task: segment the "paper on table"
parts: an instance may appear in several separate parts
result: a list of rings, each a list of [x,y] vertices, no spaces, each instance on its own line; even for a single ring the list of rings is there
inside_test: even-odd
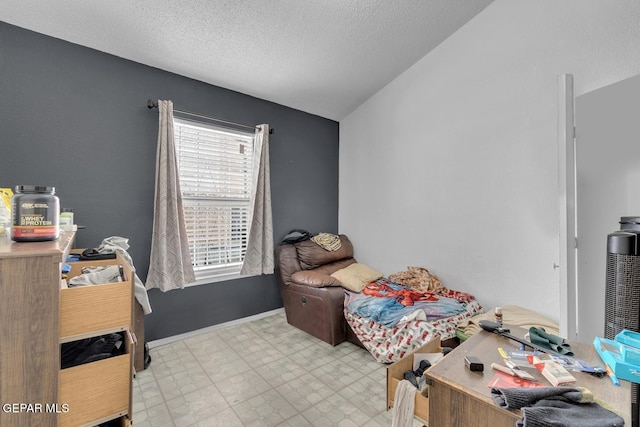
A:
[[[508,388],[531,387],[541,387],[545,385],[537,381],[525,380],[521,378],[509,375],[498,371],[490,381],[487,385],[491,388],[493,387],[500,388]]]

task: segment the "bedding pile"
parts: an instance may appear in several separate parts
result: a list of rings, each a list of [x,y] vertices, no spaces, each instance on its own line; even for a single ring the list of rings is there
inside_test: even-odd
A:
[[[445,340],[456,336],[456,329],[458,324],[482,311],[482,307],[472,295],[444,287],[438,278],[423,268],[409,266],[409,270],[385,277],[381,277],[364,285],[360,292],[345,289],[345,318],[360,341],[379,363],[395,362],[433,339]]]

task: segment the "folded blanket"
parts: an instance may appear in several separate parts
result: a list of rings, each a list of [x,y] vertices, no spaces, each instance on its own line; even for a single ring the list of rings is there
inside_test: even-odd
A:
[[[527,329],[533,326],[538,327],[543,327],[547,333],[559,335],[559,328],[558,324],[547,317],[529,309],[519,306],[511,305],[502,306],[503,318],[503,322],[508,326],[518,326]],[[465,339],[482,330],[478,324],[480,320],[494,320],[494,310],[492,309],[483,314],[480,314],[460,323],[457,328],[465,337]]]
[[[324,249],[328,251],[338,251],[341,247],[341,241],[339,236],[334,234],[328,233],[323,232],[311,237],[311,240],[320,246]]]
[[[620,416],[598,404],[589,390],[577,387],[539,387],[535,388],[491,388],[492,399],[501,407],[509,409],[521,409],[523,418],[516,422],[516,427],[620,427],[624,425],[624,421]]]

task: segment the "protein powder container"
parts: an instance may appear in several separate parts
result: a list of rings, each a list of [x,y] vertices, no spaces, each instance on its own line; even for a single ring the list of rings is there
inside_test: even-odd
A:
[[[18,185],[11,200],[12,222],[11,239],[17,242],[32,242],[56,240],[59,236],[59,200],[55,193],[55,187]]]

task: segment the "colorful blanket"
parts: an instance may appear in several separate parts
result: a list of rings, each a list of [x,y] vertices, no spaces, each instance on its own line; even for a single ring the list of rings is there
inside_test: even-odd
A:
[[[392,363],[434,339],[444,340],[455,337],[457,325],[467,319],[482,312],[482,306],[470,295],[462,292],[444,289],[448,296],[428,294],[425,299],[413,293],[416,289],[395,283],[384,277],[371,283],[367,292],[356,293],[345,290],[345,318],[357,337],[379,363]]]
[[[409,320],[433,320],[466,312],[466,304],[456,299],[438,295],[416,292],[413,288],[395,283],[383,277],[369,284],[359,293],[346,291],[345,305],[346,311],[369,319],[388,327],[394,327],[397,323]]]

